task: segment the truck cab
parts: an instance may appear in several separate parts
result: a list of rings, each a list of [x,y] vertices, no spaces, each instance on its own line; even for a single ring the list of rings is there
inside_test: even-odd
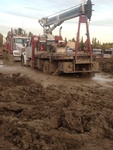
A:
[[[103,58],[108,58],[108,59],[113,57],[113,49],[112,48],[110,49],[105,49],[104,52]]]
[[[15,61],[20,61],[21,59],[21,55],[25,50],[25,49],[27,42],[28,38],[26,37],[15,37],[11,39],[11,47],[14,60]]]

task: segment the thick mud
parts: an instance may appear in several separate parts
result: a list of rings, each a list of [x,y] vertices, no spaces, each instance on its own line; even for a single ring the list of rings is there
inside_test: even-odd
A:
[[[104,59],[101,61],[100,62],[100,66],[102,71],[107,72],[111,74],[113,74],[113,58],[109,58],[107,59],[108,58]]]
[[[112,150],[113,148],[113,87],[111,86],[108,88],[104,87],[101,85],[97,84],[90,86],[83,84],[69,87],[65,87],[63,84],[59,86],[51,85],[44,87],[41,85],[40,80],[36,82],[35,81],[20,73],[6,74],[0,73],[0,134],[1,140],[0,149],[3,150],[14,150],[51,150],[107,150],[105,149]]]
[[[45,74],[37,70],[30,68],[21,67],[19,63],[15,63],[11,60],[9,64],[6,59],[0,65],[0,150],[112,150],[113,148],[113,79],[112,75],[103,73],[96,74],[94,77],[85,75],[81,76],[75,75],[63,75],[58,77]],[[104,63],[100,62],[101,69],[104,71]]]

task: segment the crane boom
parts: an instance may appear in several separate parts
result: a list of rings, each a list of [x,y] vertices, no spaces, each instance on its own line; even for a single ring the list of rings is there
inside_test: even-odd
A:
[[[74,8],[69,9],[62,13],[55,16],[46,18],[41,18],[43,19],[39,20],[40,25],[42,26],[44,30],[44,34],[51,33],[56,27],[60,25],[65,21],[79,16],[83,15],[87,16],[85,17],[90,20],[92,15],[92,4],[91,0],[86,0],[88,1],[84,4],[82,4]],[[49,26],[54,25],[51,27]]]

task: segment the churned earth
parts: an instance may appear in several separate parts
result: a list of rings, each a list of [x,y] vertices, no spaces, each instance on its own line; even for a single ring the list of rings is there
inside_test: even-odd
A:
[[[113,148],[113,79],[112,74],[105,73],[101,72],[94,75],[96,76],[81,75],[83,76],[73,75],[68,75],[54,76],[42,73],[41,71],[30,68],[21,67],[20,63],[16,63],[4,64],[1,63],[0,68],[0,150],[112,150]],[[101,70],[105,71],[104,70],[104,66],[101,61]]]

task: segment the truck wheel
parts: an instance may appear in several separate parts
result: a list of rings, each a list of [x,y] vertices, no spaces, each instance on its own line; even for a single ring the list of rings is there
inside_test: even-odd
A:
[[[21,65],[24,66],[24,58],[25,57],[21,56]]]
[[[43,68],[43,72],[47,74],[48,72],[49,74],[49,63],[50,62],[46,61],[45,60]]]

